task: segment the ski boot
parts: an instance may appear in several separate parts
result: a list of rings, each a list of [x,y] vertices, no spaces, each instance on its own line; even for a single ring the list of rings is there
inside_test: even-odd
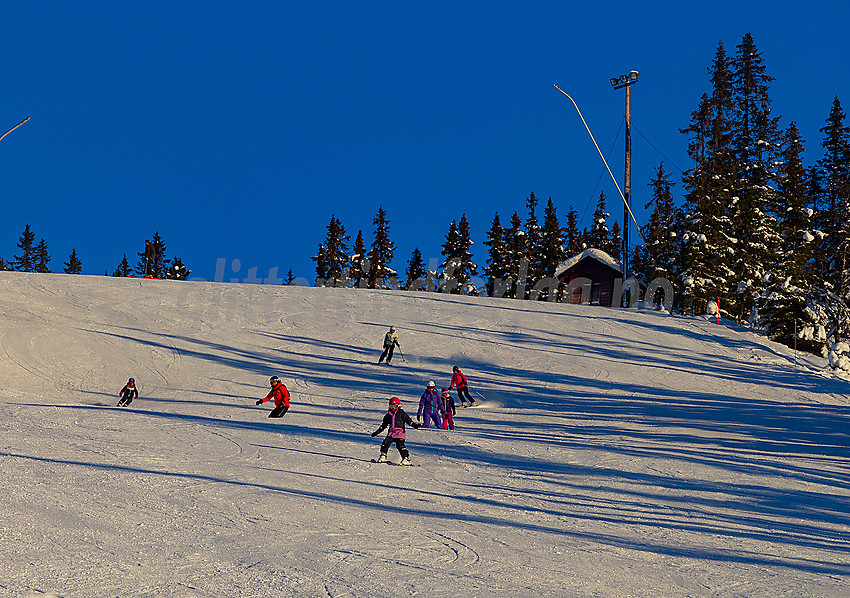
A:
[[[387,455],[383,453],[381,453],[377,461],[379,463],[386,463],[387,461]]]
[[[400,465],[405,466],[410,466],[413,464],[412,463],[409,458],[410,457],[405,457],[400,461]]]

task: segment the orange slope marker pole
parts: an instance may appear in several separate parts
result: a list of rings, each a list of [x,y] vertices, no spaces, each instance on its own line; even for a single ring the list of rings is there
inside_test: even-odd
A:
[[[23,120],[19,123],[13,127],[11,128],[1,136],[0,137],[0,142],[4,138],[10,133],[20,127],[28,121],[29,121],[31,117],[27,117],[27,118]]]
[[[638,232],[645,243],[647,243],[647,239],[643,234],[630,207],[626,201],[624,195],[617,182],[589,127],[575,101],[572,97],[555,84],[552,85],[571,101],[577,111],[580,118],[592,140],[613,182],[633,221]]]

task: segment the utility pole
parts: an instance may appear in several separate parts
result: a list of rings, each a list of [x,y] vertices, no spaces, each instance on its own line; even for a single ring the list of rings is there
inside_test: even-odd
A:
[[[639,73],[633,69],[629,74],[610,79],[610,83],[615,90],[625,88],[625,167],[623,195],[624,199],[624,220],[622,238],[622,259],[624,279],[628,278],[630,271],[630,224],[629,217],[631,213],[630,206],[630,162],[631,146],[630,123],[630,86],[637,82]]]

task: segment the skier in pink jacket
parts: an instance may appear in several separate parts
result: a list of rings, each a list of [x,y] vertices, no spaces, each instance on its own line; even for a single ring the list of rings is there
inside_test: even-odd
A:
[[[391,444],[395,443],[398,450],[402,458],[400,465],[412,465],[409,458],[409,452],[405,445],[406,434],[405,429],[405,424],[409,425],[415,429],[420,428],[420,424],[413,422],[409,415],[400,408],[400,399],[393,397],[389,401],[389,408],[383,419],[381,426],[370,435],[374,437],[381,433],[385,428],[388,428],[388,433],[381,445],[380,454],[377,462],[382,463],[387,463],[387,453]]]

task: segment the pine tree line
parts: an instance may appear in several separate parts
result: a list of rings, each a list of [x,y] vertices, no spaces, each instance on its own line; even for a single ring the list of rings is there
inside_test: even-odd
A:
[[[30,224],[26,224],[17,244],[21,255],[14,255],[12,261],[6,261],[0,256],[0,270],[45,273],[50,273],[49,264],[51,260],[46,242],[43,238],[35,244],[35,234],[32,230]],[[165,256],[165,244],[157,230],[153,237],[153,242],[156,249],[155,256],[151,271],[153,278],[166,278],[178,280],[186,280],[191,273],[183,263],[180,256],[168,261]],[[132,268],[125,253],[122,260],[111,275],[115,277],[136,275],[145,276],[145,262],[143,257]],[[83,264],[74,247],[69,255],[68,261],[64,263],[63,271],[67,274],[81,274]]]

